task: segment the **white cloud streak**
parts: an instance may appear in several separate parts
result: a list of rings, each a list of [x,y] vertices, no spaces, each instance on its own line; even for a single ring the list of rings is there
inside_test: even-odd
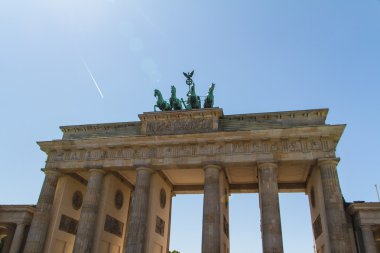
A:
[[[85,60],[83,58],[82,61],[87,71],[91,78],[99,93],[102,99],[104,98],[104,97],[101,90],[100,90],[99,86],[92,73]]]

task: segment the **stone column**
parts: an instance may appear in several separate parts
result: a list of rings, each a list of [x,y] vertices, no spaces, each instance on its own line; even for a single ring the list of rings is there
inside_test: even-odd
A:
[[[3,244],[2,251],[0,252],[9,252],[13,238],[14,230],[15,229],[10,226],[7,229],[7,235],[2,239],[4,239]]]
[[[126,249],[126,253],[148,253],[145,248],[146,244],[147,228],[149,204],[150,190],[151,178],[153,170],[144,167],[140,167],[136,169],[137,174],[135,188],[132,201],[131,207],[131,212],[129,217],[128,226],[128,231]]]
[[[98,227],[96,223],[97,219],[98,210],[100,203],[101,194],[104,175],[105,171],[101,169],[89,169],[90,175],[86,191],[84,198],[77,231],[74,244],[73,253],[91,253],[93,248],[95,232],[96,228]]]
[[[24,251],[24,253],[42,253],[44,249],[46,237],[50,222],[51,216],[51,211],[54,199],[56,189],[59,177],[61,175],[58,171],[54,170],[45,170],[45,178],[36,208],[28,235]]]
[[[204,187],[203,217],[202,236],[202,253],[219,253],[221,249],[220,241],[221,237],[220,216],[221,216],[220,203],[220,170],[221,170],[220,166],[214,165],[206,165],[204,168],[204,174],[205,178]]]
[[[169,215],[168,228],[167,243],[167,247],[165,252],[169,252],[170,246],[170,242],[171,226],[172,210],[172,200],[174,196],[175,198],[175,194],[171,191],[170,196],[170,208]]]
[[[332,158],[318,160],[318,164],[320,169],[322,188],[323,192],[325,209],[327,226],[329,242],[330,244],[331,252],[336,253],[351,253],[351,244],[348,229],[348,225],[346,220],[346,216],[343,204],[343,199],[339,183],[337,172],[337,165],[340,159]]]
[[[13,238],[9,253],[19,253],[20,251],[21,245],[23,241],[24,237],[25,228],[25,224],[17,224],[17,225]]]
[[[262,242],[263,248],[263,253],[283,253],[283,247],[282,234],[280,214],[279,201],[278,191],[277,172],[277,165],[272,162],[264,162],[258,164],[258,172],[259,194],[260,203],[261,221]]]
[[[375,238],[374,240],[374,235],[370,225],[365,225],[360,227],[361,229],[365,251],[367,253],[375,253],[377,252]]]

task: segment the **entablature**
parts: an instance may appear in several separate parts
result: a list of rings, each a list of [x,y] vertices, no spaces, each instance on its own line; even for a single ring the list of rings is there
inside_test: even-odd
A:
[[[59,140],[47,142],[39,142],[40,147],[48,154],[47,165],[76,167],[86,164],[99,164],[111,166],[131,167],[144,163],[156,166],[194,166],[210,160],[230,164],[246,164],[262,159],[273,159],[286,161],[309,160],[328,157],[335,157],[335,149],[338,141],[344,129],[345,125],[326,125],[323,126],[265,130],[192,134],[160,136],[118,137],[75,140]]]

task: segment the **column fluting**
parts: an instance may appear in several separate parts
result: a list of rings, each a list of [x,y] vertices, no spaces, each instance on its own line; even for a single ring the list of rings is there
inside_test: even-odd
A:
[[[363,241],[366,253],[375,253],[377,252],[375,238],[374,240],[374,235],[370,225],[363,225],[365,226],[360,226],[360,227],[362,234]]]
[[[96,232],[97,224],[96,224],[99,206],[100,205],[101,193],[104,175],[105,174],[104,170],[98,169],[89,169],[90,175],[84,199],[79,221],[78,228],[75,240],[74,245],[73,253],[91,253],[93,248],[94,241],[94,237]]]
[[[220,170],[221,170],[220,166],[214,165],[208,165],[204,167],[204,191],[203,214],[202,239],[202,253],[219,253],[220,251],[221,230],[220,223],[220,217],[221,213],[220,206]]]
[[[53,204],[54,198],[59,177],[62,174],[55,170],[45,170],[45,177],[41,192],[38,200],[36,210],[34,214],[30,229],[28,235],[24,251],[24,253],[39,253],[43,252],[45,244],[47,233],[49,226],[51,218],[51,211]]]
[[[137,174],[136,178],[136,182],[131,205],[131,209],[129,217],[128,226],[128,230],[126,248],[126,253],[147,253],[145,247],[146,246],[147,234],[149,203],[150,187],[153,170],[143,167],[141,167],[136,169]]]
[[[17,224],[17,225],[13,238],[9,253],[19,253],[21,249],[20,248],[24,238],[25,226],[27,225],[23,224]]]
[[[348,253],[352,252],[351,247],[350,239],[348,231],[348,225],[346,219],[346,215],[343,204],[343,199],[340,187],[339,182],[337,171],[337,165],[340,159],[332,158],[326,159],[320,159],[318,163],[320,170],[322,186],[324,201],[327,225],[331,250],[331,252],[341,252]]]
[[[283,253],[283,247],[282,234],[280,212],[278,191],[277,170],[277,164],[273,162],[264,162],[258,164],[258,172],[259,194],[260,203],[261,221],[262,243],[264,253]]]

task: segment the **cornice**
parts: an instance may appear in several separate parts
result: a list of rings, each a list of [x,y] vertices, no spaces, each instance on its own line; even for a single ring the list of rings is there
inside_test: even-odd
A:
[[[0,205],[0,213],[3,212],[27,212],[33,214],[35,212],[36,208],[36,206],[34,205]]]
[[[136,121],[138,122],[124,122],[116,123],[96,124],[77,125],[65,126],[60,126],[61,131],[66,134],[70,133],[87,132],[95,132],[100,130],[103,131],[114,130],[116,129],[129,127],[134,126],[140,126],[141,122]]]
[[[365,202],[363,203],[353,203],[348,206],[347,210],[350,214],[354,214],[359,212],[363,212],[372,211],[380,212],[380,202]]]
[[[309,118],[307,119],[315,118],[313,119],[319,118],[324,123],[327,117],[329,109],[327,108],[321,108],[319,109],[298,110],[292,111],[269,112],[259,113],[242,114],[226,115],[222,118],[225,119],[240,119],[245,120],[243,119],[258,120],[271,120],[275,119],[279,120],[290,119],[296,119]]]
[[[223,115],[223,110],[220,108],[208,108],[210,109],[155,112],[145,112],[139,115],[140,121],[99,124],[95,124],[64,126],[60,127],[63,133],[63,139],[80,139],[119,136],[160,135],[183,134],[208,132],[238,131],[297,127],[304,126],[318,126],[325,125],[325,121],[328,113],[328,108],[318,109],[291,111],[226,115]]]

